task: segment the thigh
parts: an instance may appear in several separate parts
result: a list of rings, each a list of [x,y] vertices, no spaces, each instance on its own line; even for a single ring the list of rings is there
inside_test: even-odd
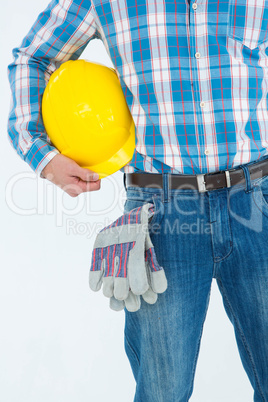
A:
[[[234,327],[238,347],[243,365],[255,392],[254,401],[268,401],[268,395],[268,266],[268,177],[253,181],[253,191],[248,193],[242,188],[238,191],[231,192],[229,199],[229,213],[233,244],[232,253],[220,263],[216,277],[218,285],[222,295],[225,309]]]
[[[139,196],[130,191],[125,206],[125,212],[146,202],[154,202],[156,209],[156,214],[149,228],[158,261],[164,268],[168,283],[168,288],[164,293],[159,295],[156,304],[150,305],[141,300],[141,308],[136,313],[125,311],[125,347],[137,384],[135,401],[177,401],[188,401],[192,392],[194,375],[200,344],[201,335],[209,301],[213,269],[210,239],[194,228],[193,232],[185,230],[185,224],[194,223],[199,216],[185,213],[183,206],[187,208],[188,202],[196,209],[192,204],[193,200],[188,201],[181,199],[182,195],[173,195],[168,202],[163,202],[161,195],[146,192]],[[178,202],[181,208],[175,208]],[[199,203],[200,199],[193,202]]]

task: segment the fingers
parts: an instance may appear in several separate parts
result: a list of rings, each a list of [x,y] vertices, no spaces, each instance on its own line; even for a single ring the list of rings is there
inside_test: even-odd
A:
[[[118,300],[113,297],[111,297],[110,300],[110,308],[115,311],[120,311],[124,309],[125,305],[124,301],[122,301]]]
[[[166,291],[167,287],[167,281],[164,270],[162,268],[161,270],[154,272],[151,273],[151,286],[154,292],[158,293],[162,293]]]
[[[78,166],[77,169],[77,177],[78,177],[85,182],[89,182],[94,181],[92,182],[99,180],[99,175],[96,173],[88,169],[84,168],[82,168]]]
[[[82,192],[95,191],[99,190],[101,186],[101,182],[100,180],[94,181],[84,181],[80,180],[78,183],[79,188],[81,191]]]
[[[94,172],[89,169],[80,167],[76,162],[70,160],[70,162],[64,166],[65,176],[64,184],[61,187],[64,191],[72,197],[76,197],[80,194],[84,192],[92,191],[96,191],[100,189],[101,184],[98,173]]]
[[[75,176],[73,177],[68,177],[67,179],[68,183],[63,186],[61,186],[64,191],[72,197],[76,197],[80,194],[84,192],[95,191],[99,190],[101,187],[101,180],[91,181],[84,181],[80,178]],[[91,176],[86,176],[89,177]]]
[[[114,278],[112,276],[108,276],[103,279],[103,292],[104,296],[109,297],[109,298],[113,296],[114,292]]]
[[[152,304],[156,303],[158,297],[157,293],[155,293],[150,287],[142,296],[145,302],[149,303],[147,304]]]
[[[141,306],[140,296],[138,295],[133,294],[130,290],[127,299],[123,302],[125,302],[125,306],[127,310],[131,312],[135,312],[139,310]]]
[[[42,171],[43,177],[52,182],[72,197],[75,197],[84,192],[92,191],[96,191],[100,189],[101,185],[99,175],[89,169],[80,167],[75,161],[61,154],[58,154],[52,159]]]
[[[103,277],[106,267],[106,261],[107,260],[103,259],[101,265],[101,269],[98,269],[94,271],[92,270],[90,270],[89,275],[89,284],[90,288],[94,291],[99,291],[101,287],[103,281]]]
[[[132,292],[137,295],[141,295],[143,294],[148,290],[149,286],[146,268],[144,260],[138,258],[137,254],[131,252],[135,249],[132,249],[129,254],[128,272],[129,276],[129,282]]]
[[[127,299],[129,292],[129,284],[127,279],[125,278],[116,277],[114,280],[114,297],[119,300],[123,300]]]
[[[73,179],[73,183],[75,187],[72,192],[73,196],[75,196],[81,194],[82,192],[95,191],[99,190],[101,186],[101,183],[98,174],[90,170],[85,168],[81,168],[79,165],[75,164],[73,165],[72,165],[70,173]]]
[[[72,176],[78,177],[80,179],[85,182],[93,182],[99,180],[99,175],[95,172],[89,169],[80,167],[78,164],[74,163],[75,164],[70,165],[68,174],[69,173]]]

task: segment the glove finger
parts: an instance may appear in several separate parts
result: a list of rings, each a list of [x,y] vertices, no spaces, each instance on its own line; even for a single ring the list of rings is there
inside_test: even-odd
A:
[[[101,267],[101,269],[99,270],[90,270],[89,275],[89,287],[94,291],[99,291],[101,287],[102,283],[103,275],[105,271],[105,260],[102,260]]]
[[[147,304],[152,304],[156,303],[157,299],[158,298],[157,293],[155,293],[150,287],[142,296],[145,302],[149,303]]]
[[[110,300],[110,308],[115,311],[119,311],[123,310],[125,306],[125,302],[120,300],[115,299],[115,297],[111,297]]]
[[[127,299],[129,291],[129,285],[128,278],[124,276],[123,271],[119,270],[120,261],[119,256],[116,256],[114,260],[114,297],[119,300],[123,300]]]
[[[125,299],[125,306],[127,310],[131,312],[135,312],[139,310],[141,305],[140,296],[136,295],[131,291],[129,291],[129,294],[127,299]]]
[[[153,272],[150,273],[151,279],[151,284],[152,290],[156,293],[163,293],[167,288],[167,281],[166,276],[163,269],[161,269],[161,270]]]
[[[119,300],[126,300],[129,294],[129,284],[127,278],[116,277],[115,279],[114,277],[114,297]]]
[[[128,268],[129,276],[129,285],[132,291],[135,295],[141,295],[145,293],[148,289],[149,288],[148,277],[146,272],[146,268],[144,258],[144,250],[143,253],[141,249],[136,251],[140,254],[139,255],[135,255],[135,253],[130,252]]]
[[[133,248],[129,251],[128,267],[129,285],[132,291],[136,295],[142,295],[148,290],[149,286],[146,270],[145,261],[146,232],[145,228],[148,227],[148,209],[152,204],[148,203],[141,208],[140,215],[140,221],[142,226],[142,230],[138,233],[136,242]]]
[[[113,276],[103,277],[103,292],[104,296],[111,298],[114,294],[114,280]]]
[[[146,265],[147,273],[150,279],[149,280],[150,285],[152,289],[155,293],[163,293],[167,288],[167,281],[165,273],[163,267],[160,266],[156,258],[156,256],[153,245],[148,249],[147,249],[145,253],[146,257]],[[147,238],[146,241],[149,241],[149,238]]]

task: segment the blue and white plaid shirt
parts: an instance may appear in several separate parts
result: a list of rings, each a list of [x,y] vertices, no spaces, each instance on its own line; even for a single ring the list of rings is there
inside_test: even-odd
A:
[[[102,40],[118,74],[129,107],[135,122],[137,143],[132,161],[124,168],[124,172],[142,171],[190,174],[207,173],[235,167],[241,164],[256,160],[268,153],[268,0],[91,0],[53,0],[39,17],[19,47],[13,50],[14,62],[8,66],[13,99],[8,124],[9,137],[16,151],[36,172],[40,172],[58,151],[53,147],[45,132],[40,111],[42,95],[51,73],[65,61],[78,58],[92,38]]]

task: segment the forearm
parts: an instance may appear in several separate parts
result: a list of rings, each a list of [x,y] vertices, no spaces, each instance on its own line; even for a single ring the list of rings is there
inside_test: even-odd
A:
[[[8,124],[8,133],[11,143],[18,154],[33,170],[39,173],[46,165],[58,152],[51,144],[49,139],[46,134],[45,129],[43,125],[41,111],[41,101],[45,85],[45,72],[38,63],[33,67],[28,59],[26,64],[13,64],[9,66],[9,77],[12,95],[12,101]]]
[[[87,0],[81,1],[74,0],[65,6],[58,1],[52,1],[45,11],[41,13],[32,28],[22,42],[21,46],[13,50],[14,61],[8,67],[8,74],[12,95],[12,100],[8,123],[8,133],[11,144],[19,155],[38,174],[58,152],[51,143],[45,131],[42,119],[41,110],[42,97],[47,81],[54,70],[59,67],[61,63],[70,59],[77,59],[81,54],[87,44],[96,34],[96,29],[91,7],[91,2]]]

